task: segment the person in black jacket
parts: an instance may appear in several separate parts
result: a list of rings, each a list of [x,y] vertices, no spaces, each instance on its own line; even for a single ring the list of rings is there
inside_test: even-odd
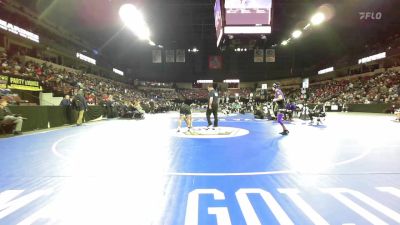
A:
[[[78,127],[79,126],[82,125],[83,120],[84,116],[84,112],[87,111],[88,107],[86,101],[84,97],[83,91],[81,88],[76,95],[74,97],[72,101],[74,107],[77,112],[78,110],[78,118],[76,123]]]
[[[60,103],[60,105],[63,109],[65,113],[67,123],[69,124],[72,123],[71,114],[71,109],[72,103],[69,95],[65,95],[65,97],[63,99]]]
[[[217,88],[217,84],[213,84],[213,86],[209,86],[208,89],[209,92],[208,97],[208,102],[206,114],[208,125],[208,129],[212,127],[212,123],[210,117],[212,113],[214,117],[214,125],[213,129],[216,127],[218,127],[218,112],[219,98]]]

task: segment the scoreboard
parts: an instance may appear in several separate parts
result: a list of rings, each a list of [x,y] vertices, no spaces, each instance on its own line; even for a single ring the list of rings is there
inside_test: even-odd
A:
[[[215,22],[217,41],[217,46],[219,46],[224,35],[234,35],[241,34],[239,35],[258,34],[267,34],[271,33],[271,22],[272,0],[216,0],[214,8]]]

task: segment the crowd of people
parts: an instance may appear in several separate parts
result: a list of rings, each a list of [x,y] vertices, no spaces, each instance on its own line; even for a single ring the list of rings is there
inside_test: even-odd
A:
[[[22,63],[18,57],[14,58],[8,57],[6,53],[0,53],[0,73],[20,77],[25,77],[39,81],[45,90],[59,96],[64,96],[68,95],[75,96],[80,92],[87,105],[101,105],[104,109],[104,116],[109,118],[130,116],[137,117],[145,112],[152,113],[166,112],[172,110],[178,110],[181,101],[188,100],[199,104],[208,98],[208,91],[204,89],[175,89],[173,84],[169,84],[160,88],[156,85],[147,85],[143,88],[94,75],[86,74],[79,70],[54,68],[51,64],[31,62]],[[350,104],[371,104],[388,103],[393,104],[393,113],[400,105],[400,72],[388,70],[385,72],[369,76],[350,76],[346,78],[334,79],[312,83],[305,93],[300,92],[300,89],[292,86],[289,88],[281,87],[286,94],[286,98],[295,103],[306,101],[311,104],[325,103],[346,106]],[[242,88],[240,89],[231,89],[220,91],[220,99],[229,104],[229,100],[236,99],[227,109],[231,108],[239,112],[242,107],[238,107],[238,99],[257,99],[261,95],[251,88]],[[23,101],[16,95],[3,88],[1,92],[2,98],[11,103],[15,103]],[[269,99],[274,99],[271,95]]]

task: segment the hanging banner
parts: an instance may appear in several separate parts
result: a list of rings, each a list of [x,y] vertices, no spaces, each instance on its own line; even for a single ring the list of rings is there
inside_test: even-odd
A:
[[[7,87],[8,80],[8,76],[2,75],[0,75],[0,89],[6,89]]]
[[[152,62],[155,63],[162,63],[162,59],[161,50],[153,50],[152,53]]]
[[[266,62],[275,62],[275,49],[266,49]]]
[[[209,69],[221,69],[222,67],[222,56],[209,56]]]
[[[166,63],[174,63],[175,61],[175,51],[173,50],[166,50]]]
[[[181,49],[177,49],[176,52],[176,60],[177,64],[179,62],[184,63],[185,61],[185,50]]]
[[[254,62],[260,63],[258,62],[264,62],[264,49],[255,49],[254,52]]]
[[[32,91],[42,91],[42,87],[39,82],[40,81],[26,79],[24,78],[13,77],[13,76],[0,75],[0,88],[5,89],[14,89]]]

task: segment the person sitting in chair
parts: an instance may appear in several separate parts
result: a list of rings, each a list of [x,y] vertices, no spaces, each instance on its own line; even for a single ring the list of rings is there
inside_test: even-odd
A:
[[[13,134],[18,135],[22,134],[21,129],[22,131],[23,118],[20,116],[12,113],[8,107],[7,108],[8,103],[6,100],[2,99],[0,99],[0,122],[3,123],[7,123],[9,122],[15,124],[15,129],[13,130]]]
[[[325,117],[326,113],[325,115],[323,104],[321,104],[320,102],[316,105],[315,106],[313,110],[310,110],[309,117],[311,121],[310,124],[312,124],[314,123],[313,119],[315,118],[313,117],[317,117],[317,126],[319,123],[323,123],[321,121],[321,117]]]

